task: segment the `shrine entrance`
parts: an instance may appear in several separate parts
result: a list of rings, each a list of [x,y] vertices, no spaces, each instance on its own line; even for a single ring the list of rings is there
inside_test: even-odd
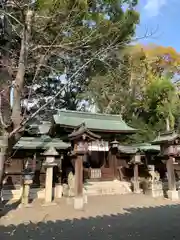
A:
[[[92,142],[89,144],[88,149],[89,150],[84,160],[84,179],[87,181],[102,181],[113,180],[114,178],[114,169],[111,163],[111,156],[109,147],[109,143],[105,141],[99,140],[98,141]]]

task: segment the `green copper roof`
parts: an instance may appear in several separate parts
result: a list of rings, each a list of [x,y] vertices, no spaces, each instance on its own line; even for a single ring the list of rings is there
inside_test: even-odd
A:
[[[81,124],[79,127],[70,134],[68,136],[70,140],[73,140],[81,138],[83,135],[86,136],[87,141],[88,139],[92,141],[95,140],[100,139],[101,137],[101,136],[94,133],[89,130],[85,125],[86,124]]]
[[[73,128],[78,126],[84,123],[88,129],[96,131],[103,131],[120,133],[121,132],[131,133],[136,132],[136,130],[128,126],[122,119],[120,115],[99,114],[96,114],[84,112],[70,111],[61,110],[57,112],[59,113],[58,114],[53,116],[54,118],[55,123],[60,125],[64,127],[68,127]]]
[[[155,138],[152,142],[152,144],[158,144],[167,142],[171,142],[177,139],[178,137],[179,139],[179,135],[177,133],[173,132],[169,132],[161,134]]]
[[[36,122],[31,124],[26,127],[25,131],[32,135],[37,134],[39,135],[48,134],[49,131],[51,127],[51,122],[43,121],[45,122]]]
[[[70,147],[70,143],[66,143],[61,140],[57,138],[50,139],[52,138],[48,137],[42,137],[38,138],[34,137],[22,137],[14,147],[16,149],[47,149],[51,147],[53,147],[60,150],[60,149],[62,150],[66,149]]]
[[[137,144],[133,145],[119,145],[118,149],[121,153],[130,154],[136,154],[138,152],[158,152],[160,151],[160,147],[159,145],[143,144]]]
[[[120,144],[118,148],[119,152],[127,154],[134,154],[139,150],[135,147],[131,146],[124,145],[126,146],[121,145]]]
[[[153,151],[158,151],[156,152],[160,151],[160,146],[158,145],[144,144],[142,144],[136,147],[141,151],[144,152],[150,151],[148,152]]]

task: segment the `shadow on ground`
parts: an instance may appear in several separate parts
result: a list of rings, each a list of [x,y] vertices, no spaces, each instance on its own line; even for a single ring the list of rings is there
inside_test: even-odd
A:
[[[21,239],[28,240],[50,240],[57,239],[68,240],[72,239],[83,240],[101,240],[99,239],[107,240],[111,239],[116,240],[126,239],[139,240],[137,239],[146,240],[156,239],[161,240],[168,240],[179,239],[180,229],[180,205],[173,205],[169,206],[164,206],[152,208],[134,208],[124,209],[128,212],[124,214],[112,215],[108,216],[108,215],[94,217],[69,220],[52,222],[43,220],[43,222],[36,223],[21,224],[17,226],[11,225],[6,227],[1,225],[0,230],[0,240],[17,240]]]
[[[7,201],[3,201],[3,203],[0,209],[0,218],[4,216],[9,212],[18,208],[18,207],[21,203],[21,200],[19,200],[11,204],[7,205],[5,205],[9,202]]]

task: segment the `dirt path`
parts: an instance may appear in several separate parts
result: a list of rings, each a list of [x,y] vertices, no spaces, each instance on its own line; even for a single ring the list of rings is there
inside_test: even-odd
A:
[[[128,239],[136,240],[140,239],[145,240],[149,240],[153,239],[164,240],[180,239],[180,203],[162,199],[157,200],[141,195],[120,195],[118,196],[88,197],[88,203],[83,211],[75,211],[72,205],[67,205],[65,199],[61,199],[56,206],[46,207],[42,207],[40,202],[33,203],[33,207],[24,209],[23,208],[11,210],[0,219],[0,240],[20,240],[21,238],[24,240],[52,240],[50,239],[67,240],[73,239],[82,240],[94,240],[101,239],[106,240],[111,239],[115,240]]]

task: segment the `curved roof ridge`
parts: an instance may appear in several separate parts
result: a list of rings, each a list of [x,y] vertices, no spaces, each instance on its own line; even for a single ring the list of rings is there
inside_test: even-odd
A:
[[[122,121],[122,115],[120,114],[112,114],[102,113],[98,113],[86,112],[82,111],[68,110],[59,110],[58,109],[57,114],[64,113],[69,113],[83,115],[99,116],[116,117],[121,118]]]
[[[57,114],[53,116],[54,118],[55,124],[61,125],[63,127],[68,127],[72,128],[77,127],[83,123],[87,126],[88,129],[96,131],[100,131],[119,132],[123,132],[132,133],[137,131],[137,130],[131,127],[122,119],[121,115],[100,114],[86,112],[76,111],[63,110],[59,110]]]

